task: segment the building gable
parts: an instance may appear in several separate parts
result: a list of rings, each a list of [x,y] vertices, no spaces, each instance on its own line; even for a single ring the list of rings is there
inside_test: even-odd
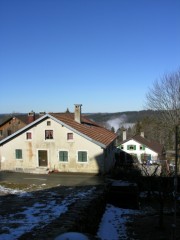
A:
[[[36,125],[49,118],[55,121],[62,126],[66,127],[70,130],[76,133],[90,141],[94,143],[103,148],[105,148],[109,145],[115,140],[117,136],[113,133],[108,130],[85,118],[86,117],[82,118],[82,122],[80,123],[74,121],[73,114],[69,113],[55,114],[49,114],[47,113],[41,117],[9,136],[4,139],[0,141],[0,146],[6,143],[12,139],[23,133],[27,131]]]
[[[162,154],[163,148],[164,147],[160,144],[156,142],[150,141],[139,135],[136,135],[128,139],[123,141],[122,143],[121,141],[121,145],[123,145],[125,143],[130,142],[128,141],[133,140],[137,143],[142,144],[140,145],[145,146],[151,150],[158,154]]]

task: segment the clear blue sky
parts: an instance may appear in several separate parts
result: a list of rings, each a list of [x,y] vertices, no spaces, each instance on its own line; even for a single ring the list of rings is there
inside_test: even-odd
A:
[[[155,80],[170,72],[175,71],[180,67],[180,0],[175,0],[0,0],[0,113],[23,112],[35,111],[58,112],[65,111],[68,107],[70,111],[74,111],[74,103],[83,103],[82,112],[116,112],[140,110],[144,109],[145,96],[149,88]]]

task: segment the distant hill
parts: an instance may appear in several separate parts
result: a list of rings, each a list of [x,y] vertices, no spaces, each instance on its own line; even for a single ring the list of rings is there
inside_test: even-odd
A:
[[[150,110],[143,110],[141,111],[129,111],[125,112],[107,113],[89,113],[88,116],[90,119],[108,128],[114,127],[115,131],[116,131],[122,126],[126,127],[124,128],[132,127],[137,121],[141,121],[143,118],[153,116],[151,115],[156,113],[155,112]]]
[[[124,112],[106,113],[82,113],[92,120],[99,124],[104,126],[108,128],[114,127],[115,129],[115,131],[120,127],[122,126],[127,127],[131,126],[138,121],[141,121],[144,117],[153,116],[151,115],[155,113],[154,112],[150,110],[144,110],[140,111],[130,111]],[[8,118],[13,115],[12,113],[10,114],[0,114],[0,124],[6,120]],[[21,114],[23,113],[18,113]]]
[[[144,110],[140,111],[129,111],[125,112],[107,113],[89,113],[88,116],[90,118],[96,122],[105,122],[111,119],[120,118],[126,118],[126,121],[130,123],[133,123],[139,120],[140,120],[145,117],[148,116],[152,115],[154,112],[150,110]]]

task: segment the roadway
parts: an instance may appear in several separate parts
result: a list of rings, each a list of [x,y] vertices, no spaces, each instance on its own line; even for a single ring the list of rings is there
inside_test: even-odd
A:
[[[75,186],[100,185],[104,184],[105,180],[102,176],[98,176],[93,174],[87,174],[67,173],[60,173],[40,174],[21,173],[17,172],[6,172],[2,171],[1,173],[0,171],[0,183],[2,182],[6,182],[16,184],[26,184],[45,185],[50,187],[61,186]]]

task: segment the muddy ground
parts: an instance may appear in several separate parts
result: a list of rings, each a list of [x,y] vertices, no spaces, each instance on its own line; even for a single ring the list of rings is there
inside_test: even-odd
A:
[[[180,240],[180,217],[178,213],[176,216],[176,229],[173,228],[174,220],[174,215],[171,207],[173,207],[173,202],[167,202],[164,207],[163,225],[160,229],[159,224],[159,203],[157,199],[150,200],[140,199],[140,209],[144,210],[145,214],[135,216],[132,222],[127,225],[129,240]],[[38,202],[45,204],[49,199],[58,201],[57,200],[61,201],[69,195],[73,193],[76,194],[78,190],[83,190],[87,191],[91,186],[65,187],[58,187],[49,188],[45,185],[38,186],[32,185],[20,184],[20,185],[9,183],[3,182],[4,187],[17,189],[24,190],[32,194],[27,198],[22,197],[22,198],[17,197],[17,195],[6,193],[1,194],[1,198],[0,203],[1,207],[0,210],[0,214],[2,217],[6,215],[13,214],[17,212],[21,212],[24,208],[32,205]],[[19,239],[36,239],[41,239],[37,237],[42,236],[47,234],[50,228],[56,235],[58,225],[57,221],[54,221],[47,227],[43,229],[36,229],[30,233],[23,236]],[[2,234],[4,230],[0,230],[0,234]]]

